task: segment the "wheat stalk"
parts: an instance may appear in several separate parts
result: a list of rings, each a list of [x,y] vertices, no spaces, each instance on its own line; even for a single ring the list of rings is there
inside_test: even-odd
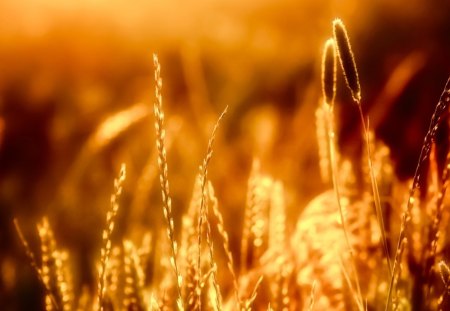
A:
[[[58,289],[61,295],[62,303],[62,308],[64,311],[68,311],[73,309],[72,303],[74,298],[73,287],[73,280],[72,275],[68,267],[69,254],[65,251],[57,251],[55,254],[55,258],[57,278]]]
[[[144,290],[144,281],[145,277],[135,245],[129,240],[123,241],[124,261],[124,271],[125,277],[124,292],[123,307],[127,310],[145,310],[143,302],[142,294]]]
[[[270,202],[270,194],[273,182],[271,178],[260,173],[260,165],[259,160],[254,159],[251,172],[248,181],[248,185],[244,218],[243,232],[241,240],[241,275],[244,274],[249,267],[255,260],[260,258],[265,240],[265,235],[267,227],[267,212]]]
[[[55,299],[59,309],[61,305],[61,298],[59,294],[55,289],[57,284],[55,284],[55,263],[53,258],[56,247],[54,237],[49,227],[48,220],[44,217],[41,223],[37,225],[38,231],[39,236],[41,241],[41,260],[42,258],[41,268],[43,279],[46,284],[54,294]],[[45,297],[45,309],[49,311],[53,310],[53,306],[50,298],[47,294]]]
[[[225,252],[227,262],[227,266],[230,273],[232,277],[232,279],[236,301],[240,311],[242,307],[242,303],[239,294],[239,287],[236,275],[234,268],[234,263],[233,256],[230,249],[230,243],[228,234],[224,227],[224,223],[222,214],[218,207],[218,202],[217,198],[214,193],[214,189],[210,181],[208,184],[209,186],[208,190],[209,198],[212,202],[212,209],[213,213],[217,220],[217,227],[219,234],[223,240],[222,244]]]
[[[268,211],[270,207],[270,202],[273,185],[273,181],[270,177],[261,175],[257,180],[258,181],[257,186],[255,189],[255,199],[251,215],[251,233],[253,238],[252,241],[252,249],[251,253],[252,255],[251,262],[253,263],[260,259],[263,252],[264,243],[265,243],[267,239],[268,215]]]
[[[57,310],[62,310],[66,311],[71,309],[70,302],[70,287],[64,269],[64,264],[67,264],[67,253],[59,251],[56,246],[56,241],[54,235],[47,218],[45,216],[37,227],[40,239],[41,239],[41,253],[42,265],[41,270],[44,282],[46,282],[48,287],[52,290],[53,296],[58,306]],[[52,297],[47,294],[45,298],[46,300],[46,310],[54,310]]]
[[[279,181],[275,181],[271,189],[270,204],[269,244],[269,249],[274,249],[277,254],[281,254],[284,250],[286,243],[287,239],[286,228],[286,221],[285,200],[283,183]]]
[[[250,239],[251,237],[252,215],[256,199],[256,193],[257,181],[259,177],[260,163],[258,159],[254,158],[252,163],[252,167],[248,181],[248,186],[246,200],[246,204],[245,208],[244,217],[243,232],[241,240],[241,247],[240,268],[241,274],[245,273],[247,269],[247,259]]]
[[[203,163],[200,169],[201,173],[201,200],[198,227],[198,256],[197,267],[199,275],[197,282],[201,281],[201,251],[202,237],[201,230],[203,222],[205,220],[206,228],[206,238],[209,250],[210,262],[212,271],[213,283],[216,293],[216,305],[219,310],[221,309],[220,294],[220,290],[217,282],[215,268],[214,269],[213,250],[213,245],[211,239],[211,230],[207,216],[206,201],[207,195],[206,190],[207,182],[208,166],[213,154],[213,146],[215,139],[217,130],[221,121],[227,112],[229,106],[227,106],[219,117],[214,127],[208,143],[206,155],[203,161]],[[198,292],[199,298],[200,308],[201,310],[201,298],[200,300],[201,291]]]
[[[198,236],[197,229],[198,215],[201,204],[201,176],[198,174],[195,181],[193,190],[187,213],[183,215],[182,220],[181,241],[178,255],[180,268],[182,269],[182,273],[184,280],[182,290],[183,298],[187,309],[193,310],[197,308],[198,304],[197,294],[198,290],[197,285],[198,274],[197,267],[197,246]]]
[[[31,266],[34,269],[39,280],[44,287],[46,295],[50,299],[53,306],[57,311],[59,308],[54,295],[51,289],[48,285],[44,278],[43,273],[41,269],[38,265],[35,257],[27,241],[24,236],[17,219],[15,217],[13,221],[17,233],[21,242],[22,246],[24,247],[26,256],[27,256]]]
[[[177,255],[177,246],[174,234],[174,224],[172,212],[172,204],[169,190],[168,171],[165,142],[164,117],[162,102],[162,87],[161,68],[157,54],[153,54],[153,59],[155,71],[155,94],[156,100],[154,103],[155,127],[156,133],[156,143],[158,151],[158,164],[160,172],[160,180],[163,204],[163,211],[167,226],[167,233],[171,248],[171,265],[175,273],[177,290],[178,294],[177,301],[177,306],[179,310],[184,310],[181,293],[182,278],[179,272],[176,259]]]
[[[98,310],[101,311],[103,310],[103,299],[105,294],[106,288],[106,270],[108,263],[111,251],[112,245],[111,237],[115,226],[115,220],[119,207],[118,200],[122,192],[122,187],[126,177],[126,168],[125,164],[122,164],[120,169],[119,176],[114,181],[114,191],[111,196],[110,203],[110,208],[107,213],[106,222],[106,227],[103,231],[102,239],[101,258],[98,286]]]

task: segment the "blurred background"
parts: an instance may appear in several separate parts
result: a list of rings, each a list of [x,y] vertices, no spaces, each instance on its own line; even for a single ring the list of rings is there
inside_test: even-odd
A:
[[[234,250],[238,251],[248,178],[254,156],[260,159],[262,170],[285,184],[290,228],[294,227],[297,218],[308,201],[329,186],[320,182],[314,112],[321,99],[320,64],[323,43],[332,35],[331,20],[340,16],[347,26],[360,74],[364,109],[377,136],[390,147],[397,174],[404,181],[412,175],[430,118],[450,71],[450,1],[345,1],[333,0],[187,1],[172,0],[158,1],[90,0],[68,1],[2,0],[0,6],[0,192],[0,310],[42,310],[42,291],[11,222],[16,216],[34,252],[40,250],[35,223],[45,215],[49,217],[59,246],[68,249],[73,259],[74,276],[79,287],[88,284],[95,290],[95,262],[99,259],[101,236],[114,179],[122,161],[128,166],[115,240],[125,236],[138,239],[143,229],[158,232],[163,220],[157,172],[153,118],[154,84],[152,53],[158,53],[162,68],[164,109],[166,117],[169,173],[176,225],[189,202],[198,168],[205,154],[209,135],[218,116],[228,104],[229,110],[219,130],[209,174],[218,196]],[[343,155],[354,158],[360,153],[359,118],[339,71],[336,107],[339,114],[339,141]]]

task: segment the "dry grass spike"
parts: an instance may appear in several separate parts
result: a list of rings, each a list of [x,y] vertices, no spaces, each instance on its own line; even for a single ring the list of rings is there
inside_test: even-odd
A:
[[[431,119],[429,128],[425,137],[423,143],[414,175],[412,185],[410,189],[406,209],[402,216],[399,236],[394,259],[391,278],[387,298],[386,306],[385,310],[388,310],[392,302],[392,295],[395,290],[395,281],[398,276],[401,265],[402,257],[407,239],[406,233],[411,219],[411,209],[414,203],[416,191],[419,187],[422,174],[421,173],[423,163],[427,160],[430,154],[432,143],[434,142],[436,135],[438,129],[447,112],[450,105],[450,84],[450,76],[447,81]]]
[[[209,198],[212,203],[212,209],[213,213],[217,220],[217,229],[223,241],[223,246],[226,257],[228,269],[231,275],[233,284],[236,301],[240,310],[242,307],[242,303],[239,294],[239,289],[238,280],[235,271],[234,266],[234,262],[232,253],[230,249],[230,243],[228,234],[224,227],[224,222],[222,214],[219,209],[218,202],[217,198],[214,193],[214,189],[211,183],[209,181],[208,186],[208,190]]]
[[[199,273],[198,282],[201,280],[201,258],[202,230],[203,221],[206,225],[206,235],[209,251],[211,269],[212,271],[213,283],[216,293],[216,307],[220,310],[221,303],[220,292],[216,276],[216,271],[213,256],[213,245],[212,243],[210,226],[207,217],[207,210],[206,206],[207,198],[207,183],[208,165],[212,157],[213,151],[213,145],[216,137],[216,133],[221,121],[227,112],[229,106],[227,106],[219,117],[214,127],[208,143],[206,156],[200,169],[201,171],[201,200],[198,227],[198,255],[197,268]],[[201,304],[201,297],[200,299],[201,292],[199,292],[199,301]],[[200,288],[199,283],[196,285]]]
[[[122,164],[120,170],[118,178],[114,180],[114,191],[111,197],[110,204],[110,208],[107,213],[106,224],[106,228],[103,230],[102,241],[101,258],[98,285],[98,309],[99,311],[103,310],[103,299],[105,294],[106,286],[106,270],[108,263],[111,251],[112,245],[111,236],[114,229],[115,223],[115,219],[118,211],[119,205],[118,200],[122,192],[122,187],[126,177],[126,168],[125,164]]]
[[[17,219],[14,219],[14,223],[16,231],[23,246],[25,250],[25,252],[30,262],[32,268],[34,269],[39,280],[44,287],[45,291],[46,297],[51,300],[51,302],[54,308],[58,309],[58,305],[52,291],[48,285],[45,281],[43,275],[42,270],[38,265],[35,257],[27,241],[24,236]]]
[[[154,103],[155,127],[156,133],[156,142],[158,153],[158,165],[160,173],[160,180],[163,204],[163,211],[167,226],[167,234],[170,242],[171,250],[171,264],[176,276],[176,283],[178,295],[177,300],[177,306],[179,310],[184,310],[181,293],[182,279],[181,275],[179,272],[176,259],[177,255],[177,245],[175,240],[174,227],[174,223],[172,213],[172,207],[169,188],[168,173],[168,167],[167,163],[165,141],[164,118],[162,99],[162,87],[161,68],[157,54],[153,54],[155,85],[155,94],[156,100]]]
[[[330,38],[326,41],[323,52],[322,59],[322,88],[323,96],[324,100],[328,105],[333,106],[334,101],[336,93],[336,57],[335,47],[334,40]]]
[[[52,301],[52,297],[46,294],[45,299],[45,309],[48,311],[63,309],[62,295],[59,287],[61,280],[57,265],[60,261],[57,254],[56,243],[53,232],[50,227],[48,220],[45,216],[40,224],[39,222],[37,226],[41,244],[41,269],[43,280],[48,288],[50,289],[53,294],[53,298],[56,300],[57,308],[55,308]]]
[[[361,91],[358,73],[353,52],[352,51],[349,39],[344,23],[339,19],[335,19],[333,22],[333,26],[334,38],[338,53],[341,66],[348,86],[352,94],[353,99],[359,106],[361,98]]]

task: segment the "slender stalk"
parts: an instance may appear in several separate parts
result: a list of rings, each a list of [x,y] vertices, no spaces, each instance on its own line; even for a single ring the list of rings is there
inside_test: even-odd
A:
[[[363,113],[361,105],[359,101],[357,104],[360,118],[363,129],[363,134],[364,134],[368,163],[370,177],[373,195],[375,207],[376,212],[381,234],[383,247],[385,252],[388,270],[388,275],[391,279],[392,271],[392,267],[390,257],[389,247],[387,241],[384,222],[383,217],[378,186],[373,167],[371,151],[370,146],[368,125],[367,127],[366,124]]]
[[[103,302],[104,296],[106,289],[106,270],[107,266],[110,256],[112,243],[111,238],[115,225],[115,219],[119,208],[118,199],[122,192],[122,185],[125,180],[126,176],[126,168],[125,164],[122,164],[118,178],[114,180],[114,191],[112,195],[110,201],[110,208],[107,214],[106,227],[103,231],[102,241],[101,256],[100,270],[98,284],[98,310],[101,311],[103,310]]]
[[[212,202],[212,210],[217,220],[217,229],[223,241],[223,245],[224,249],[227,259],[227,266],[232,278],[235,296],[235,297],[239,310],[242,308],[242,303],[239,294],[239,287],[236,275],[234,268],[234,262],[232,254],[230,248],[229,236],[224,227],[224,222],[222,214],[218,207],[218,201],[214,194],[214,190],[211,183],[209,183],[209,189],[208,193]]]
[[[341,202],[341,196],[339,184],[338,177],[337,161],[335,153],[335,144],[334,140],[335,132],[334,134],[333,110],[333,106],[324,105],[327,112],[328,118],[328,132],[330,161],[332,182],[336,197],[343,230],[344,234],[345,240],[346,245],[349,251],[351,264],[355,279],[358,297],[361,300],[358,305],[359,307],[362,306],[362,296],[356,267],[355,262],[353,250],[351,246],[348,234],[349,231],[346,222]]]
[[[156,100],[154,104],[156,138],[156,142],[158,153],[158,163],[160,174],[160,179],[164,216],[167,226],[167,234],[170,242],[171,252],[171,264],[176,277],[177,296],[177,306],[179,310],[184,310],[183,302],[182,301],[181,288],[182,278],[178,268],[176,257],[177,257],[177,248],[175,238],[171,199],[169,189],[168,172],[168,168],[166,154],[165,138],[164,119],[164,114],[162,104],[162,96],[161,92],[162,88],[161,67],[157,55],[153,53],[153,58],[155,70],[155,94]]]
[[[207,199],[206,187],[207,183],[208,165],[212,157],[213,151],[213,144],[215,140],[217,130],[219,126],[221,121],[227,112],[228,108],[227,106],[220,116],[215,125],[212,133],[208,143],[207,151],[206,156],[201,167],[201,200],[199,217],[198,228],[198,256],[197,267],[199,275],[197,280],[198,292],[198,297],[199,307],[201,310],[201,292],[200,288],[201,274],[201,258],[202,232],[201,228],[204,220],[206,224],[206,237],[208,244],[209,248],[210,262],[212,271],[214,287],[216,292],[216,303],[219,311],[221,307],[220,296],[220,292],[217,281],[213,258],[213,247],[210,235],[211,235],[211,231],[209,223],[207,219],[206,199]]]
[[[312,311],[314,310],[315,300],[315,292],[316,286],[316,282],[314,279],[312,286],[310,294],[310,301],[308,309],[308,311]]]
[[[414,196],[416,191],[419,187],[421,179],[421,172],[422,164],[429,156],[431,149],[431,144],[435,139],[436,133],[443,118],[443,117],[448,111],[450,104],[450,77],[449,77],[436,107],[430,122],[429,128],[425,136],[414,175],[412,185],[410,189],[406,209],[402,217],[401,226],[393,266],[386,304],[385,310],[388,311],[392,301],[392,293],[397,272],[403,254],[404,246],[404,242],[411,217],[411,209],[414,202]]]

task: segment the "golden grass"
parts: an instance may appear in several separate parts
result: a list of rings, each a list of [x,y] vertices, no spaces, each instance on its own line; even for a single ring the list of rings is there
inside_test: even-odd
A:
[[[352,94],[353,99],[357,105],[360,117],[366,149],[369,173],[376,213],[382,237],[382,242],[384,249],[390,278],[392,271],[389,250],[385,233],[385,228],[382,209],[381,210],[380,196],[373,166],[372,159],[368,124],[366,123],[361,104],[361,90],[358,73],[353,52],[350,43],[344,23],[340,19],[336,19],[333,23],[334,32],[334,36],[342,69],[348,86]]]
[[[98,310],[102,311],[104,307],[103,304],[103,299],[105,294],[106,286],[106,273],[107,267],[110,257],[112,246],[111,236],[115,226],[115,223],[119,205],[118,199],[122,193],[123,186],[126,176],[126,168],[125,164],[122,164],[119,174],[118,178],[114,180],[114,191],[111,197],[110,204],[111,204],[110,208],[107,213],[106,222],[106,227],[103,231],[102,240],[100,267],[98,286]]]
[[[39,266],[31,249],[21,230],[17,219],[14,220],[15,227],[21,242],[24,247],[27,256],[33,269],[34,269],[41,283],[44,287],[46,296],[45,297],[45,304],[46,308],[58,308],[58,305],[52,289],[49,287],[47,279],[42,270]],[[49,304],[50,301],[51,307]]]
[[[177,255],[177,246],[174,234],[174,226],[172,212],[172,205],[169,191],[168,170],[166,155],[164,120],[164,114],[162,108],[162,96],[161,92],[162,88],[161,70],[159,61],[157,55],[153,53],[153,58],[155,69],[155,92],[156,100],[154,106],[156,136],[156,140],[158,153],[158,164],[160,172],[160,180],[162,195],[164,216],[167,224],[167,233],[170,243],[172,253],[170,261],[175,273],[176,277],[177,290],[178,294],[177,303],[179,310],[184,310],[181,293],[182,282],[182,278],[179,272],[176,259]]]
[[[199,276],[197,280],[197,286],[200,290],[200,281],[202,277],[201,270],[201,257],[202,235],[202,224],[205,223],[206,227],[206,237],[209,253],[210,268],[212,272],[212,281],[215,293],[215,306],[217,310],[221,310],[221,298],[220,289],[217,280],[216,272],[217,268],[214,263],[213,248],[210,225],[208,219],[208,211],[206,207],[207,195],[207,183],[208,165],[212,157],[213,151],[213,144],[216,136],[216,132],[222,119],[226,113],[228,108],[227,106],[220,116],[215,125],[208,143],[206,155],[200,168],[201,188],[201,197],[198,226],[198,250],[197,271],[199,272]],[[198,293],[199,308],[201,309],[201,290]]]
[[[223,211],[208,172],[218,128],[228,110],[222,111],[213,129],[194,186],[191,201],[181,221],[179,248],[169,185],[167,149],[171,142],[166,141],[162,88],[161,67],[157,54],[153,55],[155,74],[155,101],[153,107],[155,119],[156,149],[149,160],[157,161],[165,225],[163,234],[148,232],[136,242],[135,237],[121,236],[121,243],[114,244],[112,235],[118,220],[119,198],[124,190],[125,166],[121,167],[119,175],[114,181],[114,188],[103,232],[96,293],[86,290],[76,291],[68,266],[69,257],[66,251],[59,249],[48,219],[44,218],[38,225],[40,244],[39,257],[34,254],[15,219],[16,229],[29,261],[44,289],[44,303],[46,310],[246,310],[408,310],[433,309],[444,310],[450,306],[450,270],[447,264],[449,219],[447,187],[450,179],[450,158],[448,150],[442,173],[438,164],[436,132],[446,124],[450,100],[450,78],[442,94],[425,139],[412,185],[408,193],[394,186],[402,184],[393,176],[388,150],[373,138],[363,112],[361,89],[355,59],[345,27],[341,20],[334,20],[333,25],[334,38],[326,42],[322,59],[322,101],[316,113],[323,180],[329,188],[311,201],[304,209],[294,229],[289,227],[287,205],[291,203],[283,181],[268,175],[264,170],[264,161],[254,158],[248,181],[239,251],[235,252],[228,231],[224,216],[228,211]],[[336,92],[336,51],[348,87],[358,108],[366,154],[362,161],[370,185],[358,185],[355,163],[341,155],[338,146],[334,112]],[[115,115],[99,127],[92,139],[94,145],[104,145],[147,115],[147,109],[139,104]],[[143,175],[152,177],[151,164],[146,164]],[[428,177],[426,190],[420,188],[424,176]],[[390,251],[395,247],[395,257],[391,268]],[[403,206],[398,202],[408,198]],[[398,236],[393,232],[399,228]]]
[[[322,92],[325,103],[331,106],[333,106],[336,93],[336,75],[337,69],[336,54],[335,41],[332,39],[328,39],[325,44],[322,57]]]
[[[386,310],[388,310],[392,302],[392,294],[395,290],[401,269],[401,262],[407,240],[407,232],[411,219],[411,210],[416,200],[415,195],[420,185],[423,166],[425,162],[429,157],[431,151],[432,145],[436,138],[436,133],[442,122],[445,114],[450,104],[450,100],[449,96],[450,90],[450,78],[449,78],[433,114],[428,131],[425,137],[412,183],[409,194],[405,211],[402,216],[401,223],[400,232],[394,260],[393,270],[388,293],[388,299],[386,305]]]
[[[339,19],[333,20],[333,29],[334,39],[338,53],[340,62],[344,75],[347,85],[351,91],[352,96],[354,101],[359,104],[361,100],[361,90],[359,78],[354,55],[351,47],[349,38],[344,23]]]

